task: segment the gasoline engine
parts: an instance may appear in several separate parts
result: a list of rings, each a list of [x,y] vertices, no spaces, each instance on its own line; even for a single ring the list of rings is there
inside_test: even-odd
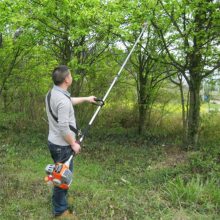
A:
[[[45,169],[47,176],[45,177],[45,181],[49,184],[53,184],[53,185],[58,187],[62,189],[68,189],[72,182],[72,178],[73,174],[72,173],[69,169],[69,165],[73,156],[72,154],[69,159],[64,163],[48,164]]]

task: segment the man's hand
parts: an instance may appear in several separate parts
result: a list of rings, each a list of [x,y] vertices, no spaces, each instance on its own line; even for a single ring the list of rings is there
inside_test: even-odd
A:
[[[79,154],[81,149],[81,146],[75,141],[71,146],[71,147],[75,153],[75,154]]]
[[[71,97],[71,101],[73,105],[81,104],[82,103],[87,102],[92,103],[96,103],[95,98],[97,97],[93,96],[90,96],[86,97]]]
[[[94,96],[88,96],[87,99],[88,102],[92,103],[96,103],[95,99],[97,98]]]

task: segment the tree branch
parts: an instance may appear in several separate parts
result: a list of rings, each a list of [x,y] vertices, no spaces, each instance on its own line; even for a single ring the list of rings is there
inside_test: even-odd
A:
[[[173,63],[174,66],[180,71],[182,71],[184,67],[175,60],[175,59],[171,54],[168,47],[162,31],[161,30],[153,20],[152,23],[155,28],[159,33],[159,34],[161,37],[163,44],[168,55],[170,59]]]
[[[164,6],[164,5],[161,0],[159,0],[160,3],[165,12],[169,17],[173,24],[174,25],[181,36],[182,37],[184,38],[184,35],[181,30],[173,16],[173,12],[172,11],[170,15],[169,13]]]
[[[205,73],[206,74],[202,75],[202,79],[208,76],[213,73],[216,69],[220,68],[220,61],[210,70],[205,71]]]

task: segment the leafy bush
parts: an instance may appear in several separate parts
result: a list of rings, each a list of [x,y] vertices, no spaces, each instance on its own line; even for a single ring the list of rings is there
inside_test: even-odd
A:
[[[25,114],[21,112],[15,113],[7,113],[1,112],[0,115],[0,130],[16,129],[14,128],[18,129],[22,127],[23,123],[22,123],[25,117]]]

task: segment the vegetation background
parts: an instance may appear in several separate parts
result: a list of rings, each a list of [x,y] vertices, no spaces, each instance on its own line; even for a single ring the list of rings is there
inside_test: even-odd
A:
[[[220,94],[219,82],[220,52],[219,42],[220,38],[220,4],[218,0],[168,0],[146,1],[138,0],[113,0],[109,1],[89,0],[13,0],[1,0],[0,5],[1,18],[0,23],[0,152],[1,158],[0,189],[0,219],[51,219],[51,188],[44,184],[44,168],[48,163],[52,163],[47,146],[48,125],[46,119],[44,98],[47,92],[52,86],[51,75],[53,68],[60,64],[69,65],[75,81],[70,89],[72,96],[87,96],[92,94],[98,97],[103,97],[146,22],[147,28],[108,99],[83,144],[82,153],[75,158],[74,182],[71,186],[69,200],[72,209],[76,209],[79,219],[220,219],[220,124],[219,114]],[[78,125],[84,129],[97,107],[84,104],[75,108]]]

